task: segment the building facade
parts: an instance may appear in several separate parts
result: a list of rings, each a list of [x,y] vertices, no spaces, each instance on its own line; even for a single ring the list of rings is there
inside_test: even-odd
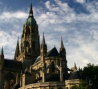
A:
[[[43,32],[43,37],[41,45],[40,44],[40,37],[38,29],[38,25],[34,17],[32,7],[32,2],[31,4],[28,18],[27,19],[24,24],[23,28],[23,32],[21,38],[21,43],[19,47],[19,41],[17,41],[15,53],[14,58],[13,60],[5,59],[4,56],[3,49],[2,47],[0,58],[0,89],[70,89],[70,84],[69,79],[72,83],[73,80],[77,82],[75,83],[79,83],[80,79],[81,79],[78,75],[78,77],[73,76],[72,74],[77,70],[76,65],[74,66],[76,67],[72,68],[75,71],[70,74],[67,72],[71,70],[67,67],[66,52],[63,42],[62,37],[61,40],[61,45],[59,51],[59,53],[55,46],[49,50],[47,50],[47,45],[45,41],[45,37]],[[76,74],[77,76],[77,71]],[[72,76],[74,77],[71,77]]]

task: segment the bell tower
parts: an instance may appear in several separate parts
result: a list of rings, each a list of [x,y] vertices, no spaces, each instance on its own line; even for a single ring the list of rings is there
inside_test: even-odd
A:
[[[22,62],[26,60],[27,61],[31,60],[30,61],[32,62],[29,62],[33,64],[35,60],[40,54],[40,39],[39,41],[40,38],[38,29],[38,25],[33,15],[32,4],[31,2],[31,4],[29,14],[29,15],[24,24],[23,28],[23,32],[21,38],[21,46],[20,47],[21,49],[19,53],[20,53],[17,59],[15,60],[21,61],[22,61]]]

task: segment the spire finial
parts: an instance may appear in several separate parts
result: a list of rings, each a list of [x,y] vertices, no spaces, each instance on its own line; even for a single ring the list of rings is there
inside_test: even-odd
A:
[[[29,13],[29,17],[32,17],[33,15],[32,4],[32,0],[31,0],[31,4]]]

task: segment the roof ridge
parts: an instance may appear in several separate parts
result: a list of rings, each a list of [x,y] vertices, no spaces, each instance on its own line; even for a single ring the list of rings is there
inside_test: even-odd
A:
[[[57,48],[54,46],[47,51],[47,52],[51,51],[53,48]]]

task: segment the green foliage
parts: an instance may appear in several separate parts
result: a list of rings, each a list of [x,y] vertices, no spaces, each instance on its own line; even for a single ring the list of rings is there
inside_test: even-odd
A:
[[[71,89],[89,89],[87,85],[86,85],[81,81],[79,84],[79,86],[75,85],[73,85]]]
[[[79,87],[77,85],[73,85],[71,89],[79,89]]]
[[[88,83],[91,89],[98,89],[98,66],[96,66],[93,64],[89,64],[91,63],[87,64],[87,66],[82,69],[84,70],[80,70],[81,74],[83,79],[87,80]]]

